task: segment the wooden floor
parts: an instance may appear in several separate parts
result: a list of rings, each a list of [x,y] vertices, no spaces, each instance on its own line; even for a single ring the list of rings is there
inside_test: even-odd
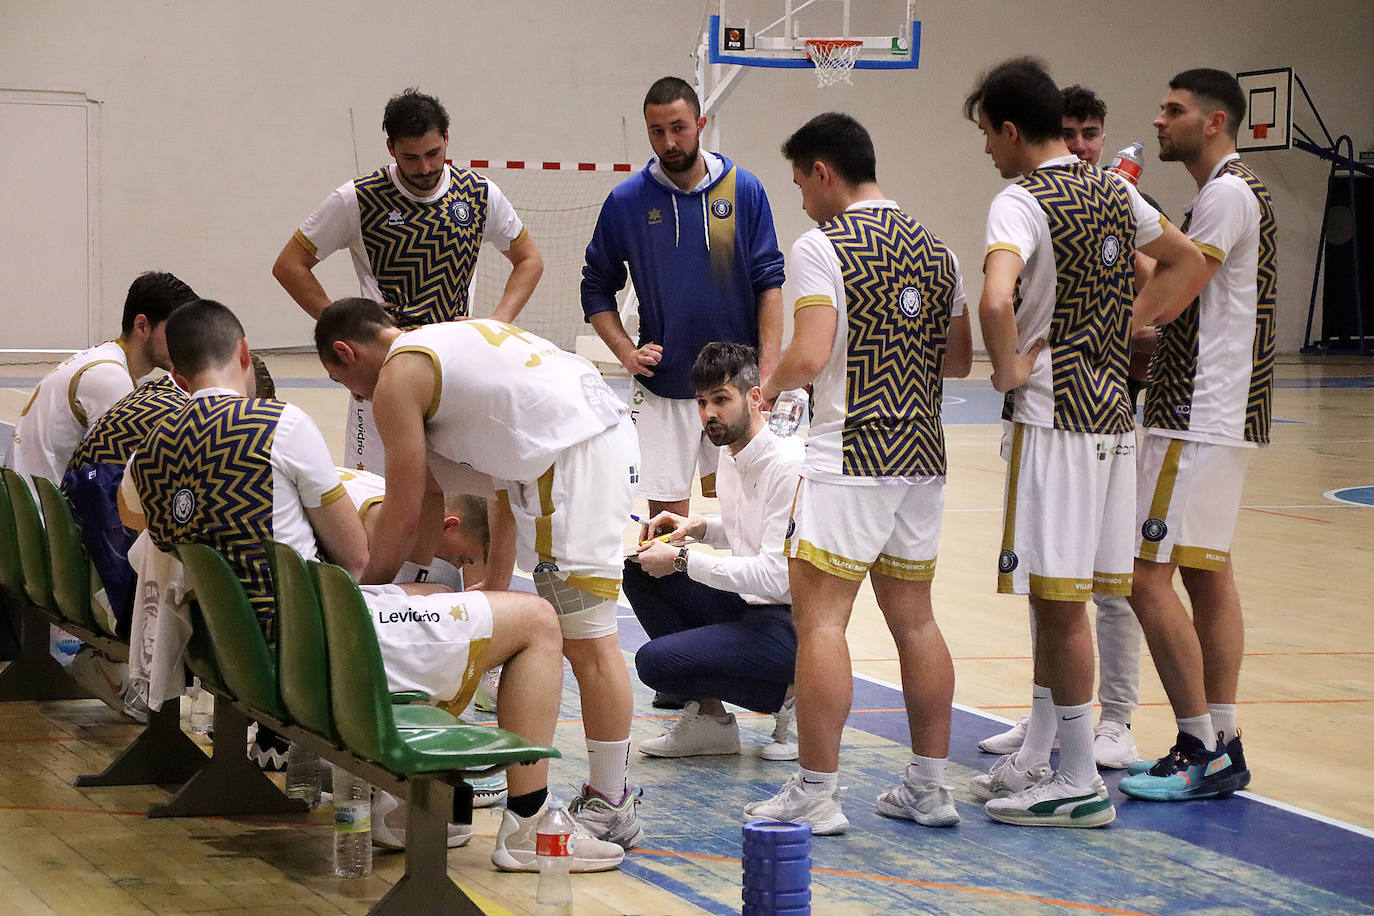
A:
[[[1374,486],[1374,387],[1333,387],[1370,385],[1374,363],[1327,361],[1280,365],[1273,446],[1253,457],[1233,552],[1247,623],[1239,716],[1257,795],[1366,828],[1374,828],[1374,799],[1364,791],[1374,754],[1374,628],[1369,574],[1374,570],[1374,507],[1339,504],[1322,496],[1337,487]],[[342,882],[329,875],[330,831],[323,811],[306,818],[148,821],[140,812],[165,793],[155,788],[77,790],[70,783],[77,773],[100,768],[135,731],[97,703],[0,704],[0,913],[363,912],[400,873],[399,856],[379,857],[372,879]],[[937,615],[956,660],[957,704],[1014,720],[1028,709],[1030,666],[1025,601],[994,594],[1004,466],[997,454],[999,428],[978,417],[949,425],[950,473],[935,596]],[[705,912],[644,867],[577,880],[578,914],[669,914]],[[534,876],[498,874],[487,861],[496,821],[479,812],[473,844],[450,855],[455,878],[497,912],[531,912]],[[311,358],[267,355],[285,395],[315,415],[331,443],[341,443],[343,395],[321,383],[323,374]],[[866,587],[848,633],[856,672],[890,683],[898,680],[894,648]],[[1168,749],[1175,726],[1148,656],[1142,662],[1141,706],[1133,726],[1141,752],[1152,756]],[[555,792],[585,773],[579,726],[566,699],[558,740],[570,759],[554,768]],[[0,366],[0,420],[14,422],[29,393],[22,379],[41,376],[44,366]],[[717,866],[711,898],[738,901],[738,864]],[[705,830],[738,833],[734,811],[701,811]],[[985,380],[952,384],[947,395],[974,404],[988,393]],[[635,740],[654,734],[660,723],[642,706]],[[1048,902],[985,911],[1049,912],[1060,908]],[[877,912],[853,903],[821,912]],[[654,812],[645,808],[651,839]],[[866,752],[846,743],[846,755]]]

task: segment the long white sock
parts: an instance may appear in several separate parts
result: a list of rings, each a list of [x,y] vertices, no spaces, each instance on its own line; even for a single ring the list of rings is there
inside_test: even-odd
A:
[[[624,799],[628,786],[628,768],[630,749],[630,738],[619,741],[598,741],[586,739],[589,761],[589,784],[591,788],[616,805]]]
[[[1213,726],[1211,714],[1204,714],[1200,716],[1187,718],[1176,718],[1177,728],[1180,733],[1191,735],[1201,741],[1208,750],[1216,750],[1216,731]]]
[[[799,783],[803,791],[809,795],[824,795],[833,793],[838,788],[838,772],[826,773],[814,771],[799,767],[800,778]]]
[[[1017,769],[1023,772],[1037,764],[1049,762],[1050,754],[1057,732],[1057,718],[1050,688],[1038,684],[1033,686],[1032,704],[1030,720],[1022,747],[1017,753],[1014,762]]]
[[[1084,704],[1069,706],[1055,705],[1055,709],[1060,745],[1059,777],[1075,788],[1089,788],[1098,776],[1092,747],[1093,733],[1092,701]]]
[[[1208,708],[1211,720],[1211,724],[1214,729],[1222,734],[1222,740],[1229,743],[1239,735],[1236,723],[1236,704],[1218,704],[1208,703]]]
[[[912,760],[906,770],[906,777],[910,782],[925,781],[944,785],[947,758],[933,758],[912,754]]]

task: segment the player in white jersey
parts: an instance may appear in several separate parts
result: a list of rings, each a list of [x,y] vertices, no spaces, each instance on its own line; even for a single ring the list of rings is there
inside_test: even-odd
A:
[[[469,298],[480,244],[491,244],[509,260],[513,269],[492,317],[512,322],[530,297],[543,271],[542,256],[498,186],[478,173],[446,164],[449,117],[439,100],[411,88],[388,101],[382,124],[393,163],[344,184],[333,192],[286,242],[273,267],[273,275],[299,306],[316,319],[331,300],[313,273],[314,266],[337,250],[349,250],[363,297],[384,304],[402,329],[469,316]],[[348,464],[383,472],[382,455],[368,404],[356,399],[351,404],[344,437]]]
[[[1134,605],[1177,720],[1178,739],[1168,756],[1122,781],[1123,792],[1153,801],[1217,797],[1245,787],[1250,780],[1235,720],[1237,686],[1243,651],[1243,619],[1230,554],[1248,456],[1269,442],[1275,318],[1276,223],[1272,201],[1262,181],[1237,156],[1235,143],[1246,100],[1234,76],[1221,70],[1196,69],[1177,74],[1155,120],[1162,160],[1183,162],[1199,188],[1183,228],[1205,257],[1208,282],[1196,302],[1163,313],[1160,345],[1151,362],[1137,506],[1138,535]],[[1192,621],[1174,589],[1174,568],[1179,571],[1192,608]],[[1138,324],[1152,317],[1142,312],[1134,318]]]
[[[1004,593],[1028,594],[1037,629],[1032,712],[1022,747],[972,782],[992,818],[1015,824],[1088,827],[1110,823],[1116,813],[1094,762],[1092,721],[1093,645],[1084,602],[1094,590],[1128,595],[1132,578],[1128,521],[1134,487],[1134,430],[1125,382],[1131,308],[1130,256],[1137,247],[1158,260],[1157,270],[1138,296],[1141,303],[1186,301],[1201,284],[1201,262],[1193,246],[1134,191],[1069,153],[1063,137],[1061,94],[1040,61],[1026,58],[1004,62],[983,75],[964,108],[985,135],[985,148],[1002,177],[1019,179],[1000,192],[990,208],[980,318],[996,390],[1008,393],[1012,425],[998,589]],[[1048,757],[1057,730],[1061,746],[1060,769],[1051,771]]]
[[[379,306],[364,299],[347,299],[330,305],[316,325],[316,347],[329,375],[357,395],[373,399],[387,458],[387,495],[377,520],[375,549],[362,581],[388,582],[415,545],[417,534],[434,528],[441,490],[430,453],[484,478],[496,494],[488,584],[499,589],[508,583],[516,559],[533,574],[536,588],[558,610],[566,653],[579,686],[591,768],[590,779],[573,807],[580,820],[598,836],[629,848],[643,835],[635,813],[640,792],[627,784],[632,699],[628,674],[617,640],[616,602],[623,559],[621,536],[633,503],[632,488],[639,461],[634,429],[625,409],[592,364],[510,324],[487,319],[437,324],[402,333]]]
[[[951,658],[933,614],[930,593],[936,559],[946,462],[940,414],[943,375],[967,375],[971,359],[970,331],[957,259],[935,235],[885,197],[876,182],[876,155],[867,129],[846,114],[830,113],[811,119],[783,144],[806,212],[818,225],[795,242],[789,262],[797,293],[794,338],[761,388],[766,399],[814,381],[816,408],[785,545],[797,635],[796,694],[800,768],[771,799],[745,805],[745,816],[808,823],[815,834],[843,833],[849,824],[839,804],[838,768],[842,731],[852,703],[852,672],[845,632],[860,585],[867,577],[898,647],[913,755],[898,786],[877,798],[878,813],[934,827],[952,826],[959,821],[945,777],[954,676]]]
[[[137,381],[155,368],[170,369],[164,333],[165,320],[178,305],[196,298],[194,290],[168,272],[145,272],[132,282],[125,300],[120,337],[74,354],[50,373],[37,385],[14,430],[11,464],[32,487],[31,476],[41,476],[59,485],[72,455],[96,419],[134,388]]]

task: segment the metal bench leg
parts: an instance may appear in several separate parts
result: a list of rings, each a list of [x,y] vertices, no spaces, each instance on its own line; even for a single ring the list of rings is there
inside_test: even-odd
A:
[[[0,701],[90,699],[93,695],[80,685],[50,653],[49,624],[47,618],[27,603],[6,596],[4,600],[11,610],[21,613],[21,642],[19,656],[0,673]]]
[[[246,755],[246,733],[248,718],[229,701],[216,696],[214,712],[214,751],[209,761],[192,775],[166,804],[150,806],[148,817],[183,817],[296,813],[308,810],[305,800],[288,798]]]
[[[483,916],[483,912],[449,876],[447,866],[447,827],[452,811],[452,787],[436,779],[419,779],[411,782],[407,822],[407,841],[405,853],[405,873],[369,912],[371,916],[421,913],[460,916]]]
[[[149,712],[148,723],[133,742],[101,773],[78,776],[75,783],[77,787],[140,785],[164,785],[184,783],[209,762],[209,758],[180,727],[178,701],[172,700],[163,703],[161,710]]]

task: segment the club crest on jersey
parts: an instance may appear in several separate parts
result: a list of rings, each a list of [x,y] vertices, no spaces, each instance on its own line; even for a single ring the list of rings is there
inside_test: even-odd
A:
[[[998,569],[1000,574],[1008,574],[1014,571],[1017,567],[1019,563],[1018,557],[1014,551],[1009,549],[1005,549],[999,554],[998,563]]]
[[[188,488],[181,488],[174,494],[172,502],[172,514],[175,521],[180,524],[186,524],[192,517],[195,510],[195,494]]]
[[[796,526],[794,517],[789,517],[785,538],[786,539],[790,540],[794,533]]]
[[[540,573],[550,573],[558,571],[558,567],[555,563],[546,561],[536,565],[533,572]]]
[[[714,216],[720,219],[726,219],[733,213],[733,207],[731,203],[728,199],[721,198],[713,201],[710,206],[710,210]]]
[[[1168,529],[1166,523],[1162,519],[1155,517],[1150,517],[1142,524],[1141,533],[1143,538],[1147,541],[1158,543],[1167,535]]]
[[[921,299],[919,291],[913,286],[907,286],[900,291],[898,302],[901,312],[909,318],[915,318],[921,310]]]
[[[459,226],[465,228],[472,224],[473,218],[473,211],[471,205],[465,201],[461,200],[454,200],[450,206],[450,212],[452,220]]]
[[[650,226],[662,224],[662,211],[658,208],[650,208],[647,212],[647,221]]]
[[[1101,259],[1104,264],[1109,267],[1115,265],[1121,254],[1121,244],[1119,239],[1114,235],[1108,235],[1103,241],[1101,248]]]
[[[393,227],[404,225],[404,219],[400,209],[392,209],[389,213],[386,220],[386,225]]]

